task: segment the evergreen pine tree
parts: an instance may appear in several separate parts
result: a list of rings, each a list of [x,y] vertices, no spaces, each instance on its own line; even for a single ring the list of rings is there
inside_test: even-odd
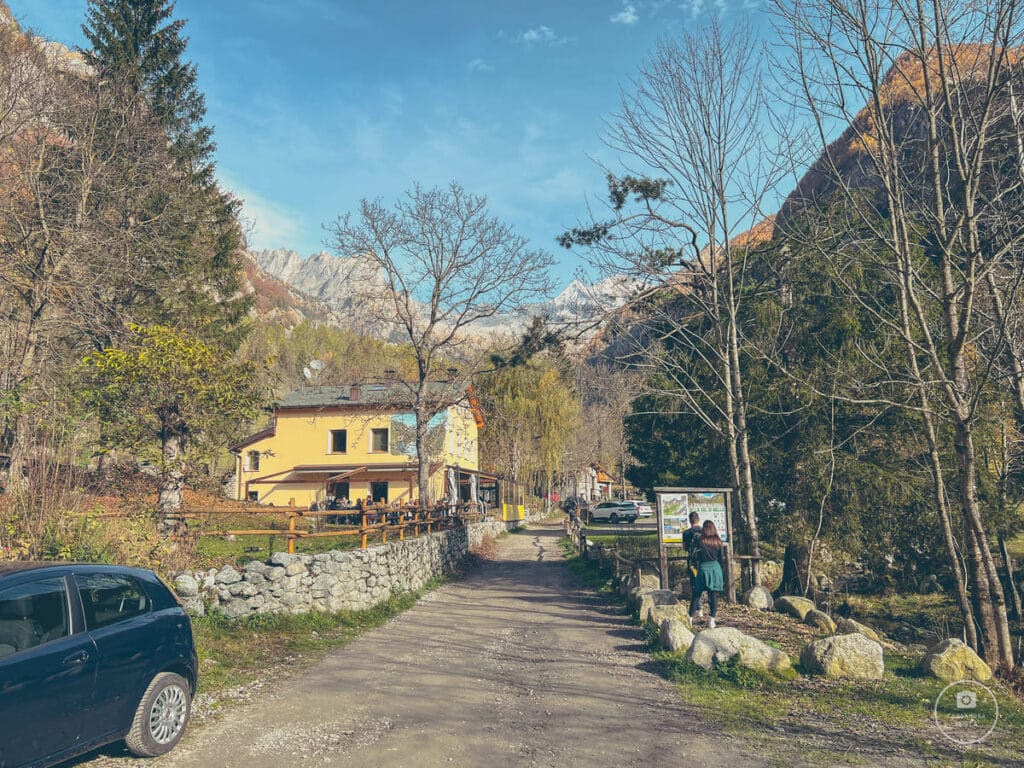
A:
[[[214,174],[212,129],[205,124],[205,99],[198,87],[196,65],[183,59],[188,42],[182,33],[186,21],[173,18],[174,0],[90,0],[83,32],[91,48],[83,52],[102,80],[143,101],[153,120],[168,137],[172,172],[168,174],[166,193],[139,200],[136,218],[152,230],[141,242],[148,251],[135,261],[148,265],[144,271],[135,270],[130,279],[144,283],[126,290],[130,295],[150,297],[149,306],[133,306],[131,314],[136,321],[169,324],[199,332],[208,339],[233,346],[240,342],[251,300],[238,297],[241,252],[245,245],[238,219],[239,201],[218,187]]]
[[[202,124],[205,117],[205,100],[197,85],[197,72],[194,64],[182,61],[188,40],[181,35],[185,22],[181,19],[171,20],[175,4],[168,0],[90,0],[83,31],[92,48],[84,53],[101,76],[117,80],[145,98],[157,120],[171,139],[175,155],[193,171],[212,177],[211,156],[213,152],[212,129]]]

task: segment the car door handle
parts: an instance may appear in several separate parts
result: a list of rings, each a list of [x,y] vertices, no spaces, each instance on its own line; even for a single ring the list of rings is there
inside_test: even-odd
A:
[[[82,650],[72,654],[64,658],[63,665],[68,666],[84,664],[90,659],[90,654],[86,651]]]

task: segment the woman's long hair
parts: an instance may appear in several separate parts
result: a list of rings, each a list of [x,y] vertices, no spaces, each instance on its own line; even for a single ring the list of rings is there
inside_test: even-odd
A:
[[[701,542],[704,547],[717,549],[722,547],[722,542],[714,522],[710,520],[705,520],[702,527]]]

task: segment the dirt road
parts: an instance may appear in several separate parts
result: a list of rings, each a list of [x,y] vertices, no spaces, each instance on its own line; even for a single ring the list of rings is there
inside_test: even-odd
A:
[[[163,768],[278,768],[282,763],[333,766],[586,766],[762,766],[758,759],[740,754],[728,736],[695,734],[696,718],[683,707],[671,685],[648,669],[640,633],[618,609],[575,587],[558,547],[559,528],[535,527],[499,541],[496,557],[465,579],[446,585],[385,626],[366,634],[301,675],[292,677],[262,701],[233,709],[217,722],[193,732],[173,753],[151,764]]]

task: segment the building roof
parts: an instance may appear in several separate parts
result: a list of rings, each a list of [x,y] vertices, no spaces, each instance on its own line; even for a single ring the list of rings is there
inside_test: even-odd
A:
[[[276,432],[276,425],[272,424],[256,433],[247,437],[241,441],[229,446],[228,450],[233,453],[237,453],[244,448],[257,442],[267,437],[274,436]]]
[[[274,403],[274,409],[335,408],[381,406],[404,410],[412,407],[413,392],[409,383],[397,382],[361,384],[349,386],[331,386],[305,387],[292,391]],[[474,417],[478,428],[484,428],[485,422],[481,407],[472,385],[459,393],[450,382],[436,381],[427,383],[427,396],[443,402],[464,400]]]
[[[303,387],[287,394],[274,403],[275,408],[313,408],[356,407],[368,405],[393,405],[397,407],[410,407],[413,395],[409,384],[402,382],[376,383],[347,386],[331,386]],[[451,385],[447,382],[428,382],[428,396],[455,395]]]

